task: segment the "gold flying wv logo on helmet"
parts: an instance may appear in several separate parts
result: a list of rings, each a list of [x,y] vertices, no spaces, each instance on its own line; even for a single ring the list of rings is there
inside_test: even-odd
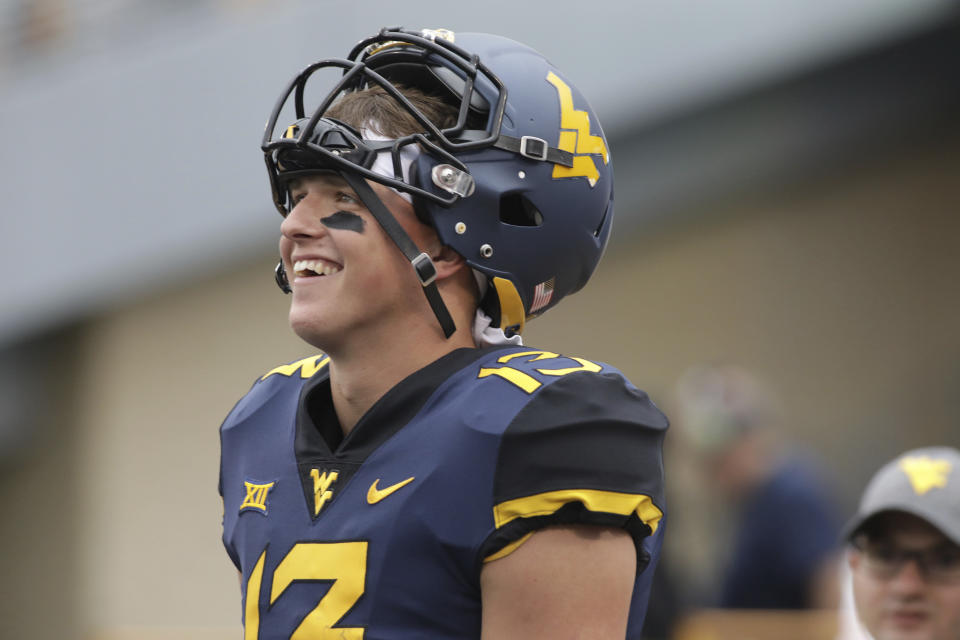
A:
[[[574,154],[573,167],[566,167],[558,164],[554,166],[552,178],[586,177],[591,187],[595,186],[599,178],[599,173],[592,155],[601,155],[605,165],[609,160],[607,149],[602,136],[591,135],[589,117],[587,111],[575,109],[570,87],[551,71],[545,79],[554,86],[558,94],[561,111],[561,128],[557,148]]]

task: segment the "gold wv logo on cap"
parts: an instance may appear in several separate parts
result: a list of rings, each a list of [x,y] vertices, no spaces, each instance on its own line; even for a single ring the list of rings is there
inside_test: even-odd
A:
[[[932,458],[927,456],[911,456],[901,459],[899,466],[907,476],[916,495],[923,495],[934,488],[942,488],[946,487],[949,475],[952,471],[952,464],[946,460]]]

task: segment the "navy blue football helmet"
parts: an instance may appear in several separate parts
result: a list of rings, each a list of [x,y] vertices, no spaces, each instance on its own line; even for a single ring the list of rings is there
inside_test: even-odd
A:
[[[602,256],[613,221],[613,175],[607,145],[599,123],[587,101],[544,56],[523,44],[492,34],[387,28],[357,44],[345,59],[326,59],[309,66],[291,81],[271,114],[262,143],[276,206],[283,216],[290,206],[285,179],[304,171],[333,170],[341,173],[410,260],[447,335],[453,326],[431,280],[435,272],[428,256],[419,252],[363,179],[372,180],[411,195],[419,218],[436,229],[441,241],[461,254],[469,265],[488,280],[481,306],[501,329],[519,333],[527,320],[540,314],[585,285]],[[387,140],[368,140],[357,129],[323,115],[342,93],[379,85],[422,125],[423,132]],[[398,86],[415,88],[444,99],[456,109],[459,117],[453,127],[439,129],[404,96]],[[317,94],[308,86],[318,69],[342,69],[332,87]],[[407,173],[401,166],[401,156],[409,148],[417,151]],[[378,157],[388,157],[394,172],[374,169]],[[277,122],[292,106],[296,122]],[[307,105],[307,94],[324,96],[317,105]]]

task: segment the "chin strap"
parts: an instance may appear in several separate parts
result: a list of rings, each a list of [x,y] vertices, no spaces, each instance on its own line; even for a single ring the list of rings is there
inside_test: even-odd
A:
[[[409,236],[376,194],[364,178],[352,172],[345,171],[341,174],[354,190],[385,232],[410,262],[424,291],[426,297],[447,339],[456,331],[456,326],[443,301],[435,282],[437,274],[435,266],[429,256],[424,252],[420,252]]]

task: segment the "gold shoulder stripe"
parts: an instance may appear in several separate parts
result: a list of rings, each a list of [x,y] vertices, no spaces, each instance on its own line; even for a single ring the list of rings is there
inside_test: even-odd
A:
[[[656,531],[663,514],[661,510],[654,505],[650,497],[645,495],[586,489],[574,489],[547,492],[510,500],[496,505],[493,507],[495,526],[499,528],[517,518],[541,516],[551,514],[570,502],[582,502],[590,511],[625,515],[636,513],[643,522],[650,527],[652,533]]]
[[[534,532],[532,531],[523,536],[519,539],[513,542],[508,544],[498,551],[484,558],[482,562],[486,563],[499,559],[508,555],[518,548],[532,536]]]
[[[305,379],[311,377],[324,368],[329,362],[329,358],[323,354],[311,356],[292,363],[279,366],[273,369],[261,377],[261,381],[272,375],[277,374],[292,377],[299,369],[300,377]]]

